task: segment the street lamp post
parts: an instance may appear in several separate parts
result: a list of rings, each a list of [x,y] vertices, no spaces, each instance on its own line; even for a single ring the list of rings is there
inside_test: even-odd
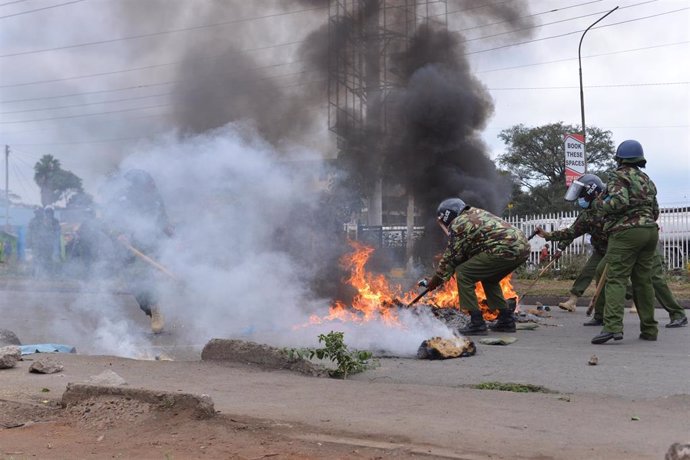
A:
[[[585,145],[586,145],[585,119],[584,100],[583,81],[582,77],[581,54],[581,50],[582,42],[586,33],[595,25],[619,8],[617,5],[616,7],[611,10],[603,16],[589,26],[583,33],[580,40],[578,50],[579,74],[580,92],[581,112],[582,130],[582,134]]]

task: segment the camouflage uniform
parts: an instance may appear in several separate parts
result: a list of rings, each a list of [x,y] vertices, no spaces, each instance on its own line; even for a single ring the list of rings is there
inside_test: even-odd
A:
[[[606,285],[604,290],[605,300],[603,333],[622,333],[626,284],[630,277],[633,288],[633,299],[637,308],[640,320],[641,337],[655,340],[658,333],[657,323],[654,319],[654,292],[651,279],[658,240],[658,227],[656,223],[659,213],[658,203],[656,197],[656,187],[649,177],[636,166],[624,163],[611,173],[607,185],[607,196],[592,203],[594,209],[601,211],[606,218],[604,230],[610,235],[606,256],[608,267]]]
[[[467,208],[453,220],[450,226],[449,242],[437,269],[436,275],[446,281],[456,275],[461,308],[474,312],[480,311],[475,291],[475,282],[481,282],[486,295],[489,308],[493,310],[507,310],[507,305],[502,293],[499,282],[527,260],[530,249],[527,239],[521,231],[491,213],[478,208]]]
[[[562,250],[572,243],[574,239],[585,234],[590,234],[591,238],[591,243],[594,250],[576,279],[570,291],[571,294],[577,297],[581,297],[591,282],[595,275],[596,269],[606,253],[608,241],[608,237],[604,230],[604,217],[602,213],[589,208],[582,211],[578,216],[573,224],[568,228],[547,233],[544,237],[547,241],[560,241],[558,247]]]

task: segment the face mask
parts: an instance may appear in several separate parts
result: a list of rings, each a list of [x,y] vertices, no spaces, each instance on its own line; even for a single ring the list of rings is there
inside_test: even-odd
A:
[[[581,197],[576,201],[581,208],[586,209],[588,208],[590,204],[585,198]]]

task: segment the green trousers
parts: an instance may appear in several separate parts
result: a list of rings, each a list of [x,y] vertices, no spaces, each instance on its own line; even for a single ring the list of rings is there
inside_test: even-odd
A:
[[[643,334],[655,337],[658,333],[657,323],[654,318],[654,292],[651,280],[658,240],[658,227],[636,227],[613,233],[609,238],[606,259],[608,265],[606,283],[604,289],[605,296],[604,323],[603,331],[614,333],[623,332],[623,321],[625,306],[625,294],[628,278],[632,283],[633,297],[640,321],[640,329]]]
[[[604,257],[604,255],[594,250],[592,254],[588,259],[583,268],[574,282],[571,288],[570,293],[578,297],[581,297],[590,284],[595,275],[596,269],[599,264]]]
[[[658,251],[654,257],[651,280],[655,298],[664,310],[668,312],[671,321],[682,318],[686,316],[684,309],[678,302],[671,291],[664,277],[663,261],[663,257]],[[605,301],[605,294],[602,292],[595,303],[594,314],[595,319],[603,320]],[[595,277],[596,283],[598,283],[606,263],[606,258],[603,258],[597,267],[595,273]],[[632,285],[628,284],[626,291],[626,299],[632,298]]]
[[[659,303],[669,314],[671,321],[681,319],[686,316],[684,309],[678,302],[671,291],[664,277],[663,266],[663,258],[661,254],[657,252],[655,256],[652,274],[652,282],[655,298]]]
[[[480,281],[487,297],[487,302],[490,310],[504,310],[508,308],[500,286],[500,281],[524,263],[528,258],[508,259],[486,253],[480,253],[456,267],[455,272],[461,308],[471,312],[480,310],[474,284]]]

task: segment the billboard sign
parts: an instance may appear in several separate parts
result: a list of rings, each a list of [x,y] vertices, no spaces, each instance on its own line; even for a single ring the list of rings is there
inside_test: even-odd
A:
[[[566,134],[564,139],[565,161],[565,170],[566,186],[568,186],[578,177],[586,173],[585,147],[584,138],[581,134]]]

